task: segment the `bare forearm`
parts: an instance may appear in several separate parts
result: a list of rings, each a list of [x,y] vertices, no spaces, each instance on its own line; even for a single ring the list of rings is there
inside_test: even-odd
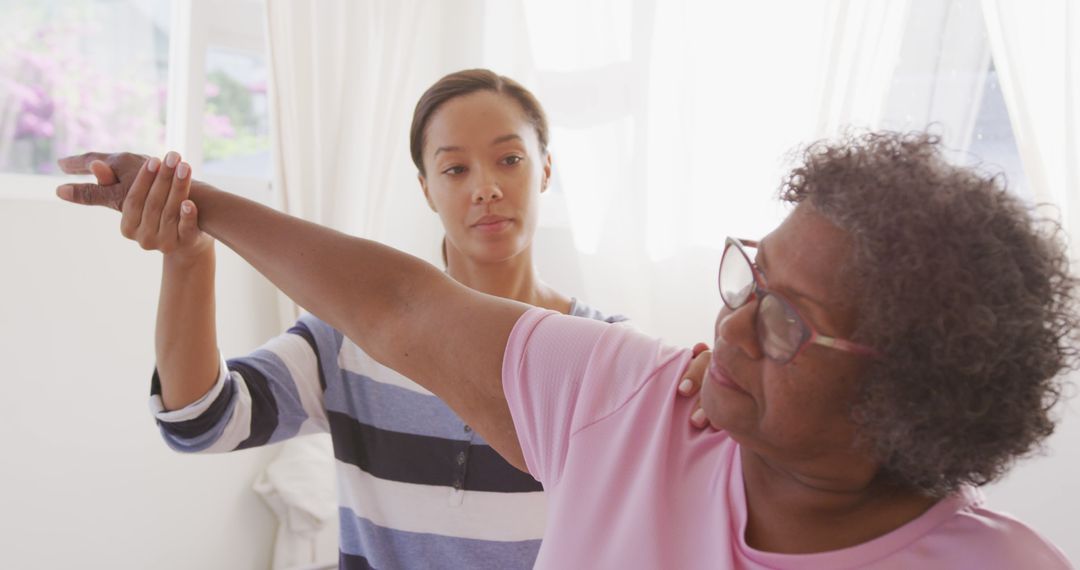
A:
[[[194,259],[165,255],[158,309],[155,341],[158,373],[161,381],[162,399],[166,409],[172,410],[184,407],[196,401],[210,390],[217,378],[220,364],[217,346],[215,314],[215,255],[211,247]]]
[[[395,321],[389,314],[408,308],[400,306],[399,299],[408,298],[408,284],[444,278],[441,273],[422,261],[377,243],[352,237],[322,226],[299,219],[197,182],[192,189],[191,197],[200,207],[200,227],[243,257],[297,303],[316,314],[363,345],[369,352],[380,352],[379,338],[366,334],[376,329],[382,336]]]

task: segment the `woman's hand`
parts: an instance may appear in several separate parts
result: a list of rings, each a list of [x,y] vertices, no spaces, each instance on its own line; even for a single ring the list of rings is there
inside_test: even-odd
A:
[[[687,370],[684,378],[680,383],[678,387],[679,394],[684,397],[694,397],[700,390],[701,384],[711,358],[711,352],[706,344],[698,343],[693,348],[694,357]],[[708,423],[704,410],[700,406],[699,398],[690,417],[690,424],[699,429],[704,428]]]
[[[214,240],[199,229],[197,222],[197,206],[188,198],[192,179],[190,165],[182,161],[178,152],[168,152],[163,159],[151,158],[142,161],[138,167],[139,155],[111,155],[103,159],[94,158],[85,168],[97,178],[97,184],[78,186],[102,189],[127,187],[122,197],[100,204],[119,209],[122,213],[121,232],[123,236],[136,242],[146,250],[157,250],[165,254],[167,262],[186,263],[202,257],[211,249]],[[118,178],[109,162],[125,167]]]
[[[122,212],[123,203],[135,179],[150,157],[131,153],[113,153],[89,152],[81,155],[76,155],[60,158],[58,163],[62,171],[68,174],[93,174],[98,178],[97,183],[84,183],[64,184],[57,188],[57,195],[67,201],[87,205],[100,205]]]
[[[145,249],[161,251],[170,261],[190,261],[206,253],[212,246],[213,240],[199,229],[197,222],[197,206],[188,198],[192,179],[190,165],[182,161],[178,153],[169,151],[162,160],[151,158],[142,165],[122,204],[121,234],[137,242]],[[92,172],[98,168],[95,164],[91,164]]]

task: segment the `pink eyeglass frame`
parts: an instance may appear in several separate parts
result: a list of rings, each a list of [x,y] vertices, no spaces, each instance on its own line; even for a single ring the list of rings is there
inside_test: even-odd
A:
[[[765,276],[745,251],[745,247],[758,248],[758,241],[727,237],[725,243],[725,248],[721,258],[721,265],[718,271],[718,284],[724,304],[733,311],[746,305],[755,297],[759,299],[758,305],[755,309],[755,324],[760,320],[760,300],[768,295],[774,296],[799,318],[804,331],[803,338],[791,356],[786,359],[779,359],[767,354],[770,359],[785,364],[797,358],[810,343],[838,350],[874,357],[881,357],[880,352],[868,346],[848,340],[821,334],[811,322],[803,316],[796,306],[780,294],[769,290],[765,285]],[[754,289],[741,305],[734,307],[724,298],[721,279],[723,263],[728,248],[734,246],[750,267],[754,285]]]

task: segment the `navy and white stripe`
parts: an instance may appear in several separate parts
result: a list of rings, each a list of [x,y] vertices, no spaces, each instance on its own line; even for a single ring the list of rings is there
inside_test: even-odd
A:
[[[544,529],[545,504],[540,483],[507,463],[443,403],[424,388],[379,363],[323,321],[306,314],[293,327],[248,356],[224,361],[219,381],[202,399],[181,410],[164,411],[157,374],[152,381],[151,406],[169,446],[183,452],[224,452],[277,442],[298,435],[329,431],[333,443],[339,491],[340,559],[341,568],[532,568]],[[611,322],[626,320],[618,316],[608,318],[574,299],[571,314]]]

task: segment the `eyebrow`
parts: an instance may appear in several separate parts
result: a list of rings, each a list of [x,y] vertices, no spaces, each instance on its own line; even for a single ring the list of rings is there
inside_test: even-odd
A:
[[[490,146],[494,146],[513,140],[522,141],[523,139],[519,135],[511,133],[497,137],[490,144]],[[437,157],[442,152],[455,152],[465,150],[460,146],[444,146],[437,149],[432,157]]]
[[[796,289],[789,286],[784,286],[785,293],[812,303],[822,310],[828,312],[826,306],[823,302]],[[765,243],[764,240],[757,242],[757,253],[754,262],[758,267],[761,274],[768,276],[766,258]]]

